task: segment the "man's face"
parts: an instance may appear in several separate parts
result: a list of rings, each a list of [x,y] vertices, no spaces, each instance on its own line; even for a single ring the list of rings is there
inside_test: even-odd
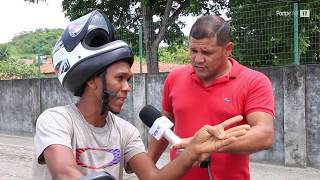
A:
[[[129,85],[129,81],[132,76],[132,75],[129,64],[127,62],[121,61],[113,64],[107,68],[106,79],[107,77],[107,89],[115,93],[116,96],[112,97],[113,96],[109,97],[109,107],[111,111],[115,113],[119,113],[127,97],[128,93],[131,89]]]
[[[225,45],[216,45],[216,38],[212,38],[196,39],[190,37],[189,44],[189,51],[192,65],[194,69],[197,76],[206,84],[210,83],[213,80],[218,77],[224,72],[225,72],[228,67],[228,56],[230,55],[233,46],[231,42],[230,42]]]

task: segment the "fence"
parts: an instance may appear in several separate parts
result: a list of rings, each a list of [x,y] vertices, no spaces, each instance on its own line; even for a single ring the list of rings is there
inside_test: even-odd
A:
[[[320,23],[320,1],[316,0],[310,0],[312,1],[299,3],[295,1],[266,1],[262,3],[240,6],[239,7],[230,9],[231,18],[230,22],[233,29],[233,40],[235,43],[235,50],[234,55],[242,63],[250,66],[271,65],[305,64],[316,63],[320,62],[319,54],[320,54],[319,42],[320,38]]]
[[[307,64],[320,63],[320,0],[299,1],[272,1],[269,0],[254,4],[243,5],[236,1],[230,1],[229,5],[230,7],[226,12],[227,18],[230,23],[232,30],[232,41],[236,44],[232,55],[243,64],[249,66],[272,66],[296,64]],[[182,25],[177,19],[175,22],[169,22],[169,26],[170,32],[167,33],[162,43],[170,46],[160,46],[159,51],[159,58],[161,62],[169,58],[168,51],[162,51],[167,48],[173,59],[181,59],[177,61],[183,63],[189,62],[186,49],[186,44],[187,37],[178,33],[177,27]],[[138,60],[143,60],[143,54],[146,54],[143,44],[143,33],[138,31],[133,33],[129,36],[124,33],[119,33],[119,37],[129,42],[134,48],[135,54],[139,56]],[[156,31],[159,25],[155,23],[153,29]]]

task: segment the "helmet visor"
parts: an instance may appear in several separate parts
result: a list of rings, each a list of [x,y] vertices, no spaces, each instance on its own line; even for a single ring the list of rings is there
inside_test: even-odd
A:
[[[63,33],[61,40],[62,40],[65,47],[68,52],[71,52],[75,47],[77,45],[84,39],[87,33],[95,29],[99,29],[104,31],[106,36],[108,36],[109,41],[113,41],[114,39],[113,32],[113,28],[111,24],[107,18],[103,13],[102,11],[96,10],[92,12],[75,20],[71,22]]]
[[[70,36],[73,37],[74,37],[78,36],[85,26],[88,21],[90,17],[93,12],[91,13],[90,13],[75,20],[70,23],[67,28],[68,31]]]

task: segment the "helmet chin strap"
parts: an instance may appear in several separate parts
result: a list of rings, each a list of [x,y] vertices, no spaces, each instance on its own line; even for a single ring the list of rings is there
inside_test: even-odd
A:
[[[112,91],[108,90],[107,91],[106,82],[106,73],[104,70],[103,74],[102,72],[100,76],[102,83],[102,106],[101,113],[99,114],[103,115],[110,110],[109,107],[109,97],[116,97],[116,93]]]

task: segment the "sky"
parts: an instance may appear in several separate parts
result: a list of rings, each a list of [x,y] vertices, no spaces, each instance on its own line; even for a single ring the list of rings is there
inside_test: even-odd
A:
[[[24,0],[0,0],[0,20],[1,24],[0,33],[0,43],[5,43],[11,41],[15,34],[24,31],[33,31],[39,28],[46,28],[51,29],[56,28],[60,28],[64,29],[67,25],[69,21],[64,15],[62,11],[62,0],[48,0],[45,2],[34,3],[24,2]]]
[[[0,20],[1,24],[0,33],[0,43],[4,43],[8,42],[17,34],[24,31],[33,31],[40,28],[46,28],[51,29],[56,28],[60,28],[64,29],[68,25],[69,21],[64,15],[62,11],[62,0],[46,0],[46,2],[32,3],[26,2],[23,0],[0,0]],[[189,34],[190,29],[196,18],[182,18],[187,22],[187,26],[183,30],[184,34]]]

